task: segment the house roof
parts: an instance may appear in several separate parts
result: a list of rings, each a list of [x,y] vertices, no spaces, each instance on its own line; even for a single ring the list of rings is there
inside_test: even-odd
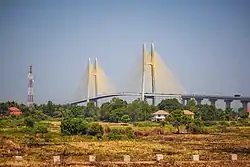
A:
[[[19,111],[13,111],[15,112],[10,112],[10,115],[21,115],[23,113]]]
[[[194,113],[188,110],[184,110],[184,114],[187,115],[194,115]]]
[[[19,109],[15,107],[10,107],[9,110],[11,112],[20,112],[20,109]]]
[[[158,110],[157,112],[153,113],[153,115],[169,115],[169,112],[162,110]]]

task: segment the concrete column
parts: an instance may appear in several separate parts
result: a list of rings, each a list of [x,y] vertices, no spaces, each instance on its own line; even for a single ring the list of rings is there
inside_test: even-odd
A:
[[[156,161],[158,162],[163,160],[164,156],[161,154],[156,154]]]
[[[192,157],[193,161],[199,161],[199,155],[193,155]]]
[[[237,160],[237,154],[230,154],[230,160],[234,161]]]
[[[231,102],[234,100],[224,100],[224,101],[226,104],[226,109],[230,109],[231,107]]]
[[[216,107],[216,103],[217,99],[209,99],[210,103],[210,105]]]
[[[141,85],[142,83],[141,88],[141,101],[144,101],[145,97],[145,71],[146,59],[145,55],[146,57],[146,44],[143,44],[143,58],[142,62],[143,60],[142,73],[142,81]]]
[[[197,103],[197,105],[201,105],[201,103],[203,99],[204,98],[195,98],[195,99]]]
[[[153,95],[156,91],[156,87],[155,74],[155,63],[154,61],[155,57],[154,53],[155,53],[154,49],[154,45],[155,44],[151,43],[151,73],[152,87],[152,91]],[[155,95],[152,99],[153,106],[154,104],[155,106],[156,97],[155,99]]]
[[[89,162],[95,162],[96,160],[96,156],[92,155],[89,155]]]
[[[243,100],[241,101],[242,105],[244,111],[247,112],[248,108],[248,101],[245,101]]]
[[[188,100],[190,100],[190,98],[182,98],[182,104],[185,105],[186,105]]]

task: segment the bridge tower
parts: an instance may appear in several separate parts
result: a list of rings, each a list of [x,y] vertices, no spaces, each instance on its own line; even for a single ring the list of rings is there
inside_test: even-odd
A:
[[[146,67],[149,66],[150,66],[151,84],[151,90],[153,94],[156,93],[156,88],[155,71],[155,52],[154,45],[155,44],[151,43],[151,50],[149,54],[148,53],[146,50],[146,46],[147,45],[143,44],[142,54],[143,56],[142,62],[143,60],[142,71],[142,76],[141,93],[141,100],[144,101],[145,95],[145,79]],[[152,98],[152,102],[154,106],[156,101],[154,96],[150,98]]]
[[[89,102],[90,96],[93,89],[94,93],[94,96],[97,97],[98,93],[98,66],[97,68],[98,64],[97,64],[98,62],[96,57],[94,65],[91,63],[91,59],[89,57],[88,65],[88,69],[87,90],[87,102]],[[93,86],[95,87],[92,87]]]
[[[100,74],[98,66],[98,61],[96,57],[94,64],[94,66],[91,62],[91,60],[89,57],[88,66],[87,89],[87,102],[89,102],[91,97],[92,91],[95,98],[96,97],[97,97],[99,92],[98,91],[99,88],[98,87],[99,74]],[[95,102],[97,106],[97,99]]]

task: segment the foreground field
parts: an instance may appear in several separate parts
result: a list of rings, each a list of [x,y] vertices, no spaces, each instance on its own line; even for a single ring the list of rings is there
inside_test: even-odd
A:
[[[60,129],[58,122],[52,122],[49,133],[45,135],[36,135],[36,140],[32,142],[31,135],[20,132],[17,128],[11,129],[2,129],[0,133],[1,142],[0,143],[0,162],[2,166],[20,164],[13,161],[13,155],[22,155],[24,159],[23,165],[41,166],[52,163],[52,156],[57,155],[61,155],[64,164],[69,164],[82,165],[88,161],[88,155],[96,155],[97,159],[97,162],[106,161],[118,162],[123,160],[123,155],[130,155],[133,162],[144,161],[155,161],[155,154],[159,153],[164,155],[164,163],[156,164],[132,164],[129,166],[198,166],[229,166],[247,166],[247,160],[250,160],[250,127],[230,127],[224,128],[223,133],[219,127],[214,127],[215,130],[208,134],[176,134],[170,133],[171,128],[167,127],[163,128],[164,133],[147,135],[142,135],[134,139],[108,140],[104,138],[100,140],[94,137],[84,136],[62,136],[58,133]],[[194,164],[190,162],[192,154],[200,154],[200,161],[210,161],[210,162]],[[238,155],[239,162],[228,162],[230,153],[234,153]],[[117,166],[117,164],[95,164],[95,166]],[[149,128],[141,128],[141,131],[151,130],[155,127]],[[136,126],[135,130],[140,130],[140,128]],[[223,160],[222,162],[218,160]]]

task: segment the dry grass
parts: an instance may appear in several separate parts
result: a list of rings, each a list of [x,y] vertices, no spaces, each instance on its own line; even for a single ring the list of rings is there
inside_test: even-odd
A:
[[[131,155],[131,161],[151,161],[155,160],[155,154],[160,153],[164,155],[164,159],[167,161],[164,166],[168,166],[167,162],[182,161],[190,161],[193,154],[199,154],[201,160],[225,160],[222,162],[218,162],[209,165],[212,166],[243,166],[247,164],[246,162],[226,162],[229,158],[229,154],[234,153],[238,154],[238,159],[243,160],[250,160],[250,127],[240,127],[238,128],[230,127],[231,132],[196,135],[188,134],[175,134],[165,133],[162,135],[157,135],[157,133],[151,133],[152,129],[142,127],[141,130],[146,133],[148,130],[150,135],[145,136],[141,135],[139,139],[130,140],[110,141],[104,140],[100,141],[82,136],[60,136],[58,133],[60,124],[57,122],[52,122],[51,129],[55,130],[54,132],[52,141],[47,143],[40,143],[36,146],[28,147],[27,146],[22,138],[25,135],[18,133],[8,133],[5,131],[0,132],[0,163],[8,163],[13,160],[12,155],[24,155],[25,163],[34,164],[42,163],[51,164],[53,155],[61,155],[65,163],[71,163],[75,162],[82,163],[88,161],[88,155],[97,155],[97,161],[122,161],[123,155]],[[197,166],[197,164],[175,163],[174,166]],[[115,166],[118,164],[97,164],[97,166]],[[204,164],[200,163],[199,166],[205,166],[210,164],[209,163]],[[138,164],[135,166],[145,166],[145,164]],[[161,164],[155,164],[152,166],[161,166]],[[135,130],[139,131],[140,127],[136,127]],[[123,125],[112,125],[121,127]],[[133,167],[133,164],[128,165]]]

